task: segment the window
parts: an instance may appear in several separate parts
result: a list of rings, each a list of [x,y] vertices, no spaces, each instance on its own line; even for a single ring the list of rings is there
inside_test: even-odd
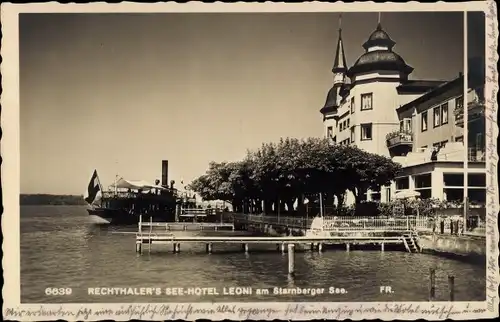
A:
[[[463,96],[459,96],[461,97],[457,97],[455,100],[456,109],[462,111],[462,117],[463,115],[463,110],[464,100]]]
[[[468,186],[471,187],[486,187],[486,175],[484,174],[479,173],[477,174],[468,174]]]
[[[431,174],[429,173],[427,174],[425,174],[414,176],[415,184],[415,189],[424,188],[430,188],[431,186]]]
[[[439,106],[433,109],[433,120],[434,128],[437,127],[439,127],[441,124],[441,115],[440,110],[441,110]]]
[[[447,144],[445,143],[448,143],[448,140],[444,140],[446,141],[437,142],[433,144],[433,147],[440,148],[445,148],[443,147]]]
[[[388,188],[385,188],[386,194],[386,202],[390,202],[391,200],[391,191],[390,187],[386,187]]]
[[[407,131],[411,132],[412,129],[411,124],[411,119],[408,118],[404,120],[405,124],[405,126],[404,130]]]
[[[354,96],[351,100],[351,107],[350,105],[351,114],[355,112],[355,99]]]
[[[350,126],[350,119],[347,119],[346,123],[346,127],[349,128]]]
[[[370,123],[366,124],[361,124],[361,139],[362,141],[367,140],[372,140],[372,124]]]
[[[350,134],[351,142],[353,142],[355,141],[355,127],[353,127],[355,126],[351,127],[350,131],[352,132]]]
[[[428,124],[427,121],[427,111],[421,114],[421,132],[423,132],[427,131]]]
[[[409,189],[409,177],[399,177],[401,178],[396,178],[396,190],[402,190]]]
[[[448,122],[448,103],[446,103],[441,105],[441,124],[447,124]]]
[[[327,129],[327,138],[329,138],[329,139],[333,137],[333,130],[332,126],[329,126]]]
[[[459,136],[455,138],[455,142],[463,142],[463,136]]]
[[[401,120],[400,123],[400,130],[401,132],[404,131],[404,120]]]
[[[444,186],[447,187],[463,187],[464,183],[464,174],[462,173],[445,173],[443,174],[443,178]]]
[[[361,110],[370,110],[374,107],[372,106],[373,100],[373,98],[372,93],[367,93],[369,94],[362,94],[361,97]]]

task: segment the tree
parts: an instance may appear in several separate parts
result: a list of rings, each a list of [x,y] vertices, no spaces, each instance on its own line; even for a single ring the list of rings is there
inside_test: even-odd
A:
[[[190,188],[198,193],[205,200],[222,200],[230,202],[237,211],[271,213],[274,204],[274,212],[285,210],[285,205],[290,213],[293,209],[294,200],[298,200],[299,211],[303,206],[304,195],[316,196],[321,193],[327,205],[333,206],[334,195],[342,206],[346,190],[353,191],[358,204],[365,191],[388,184],[399,172],[400,166],[385,157],[371,154],[354,147],[329,144],[328,139],[314,138],[303,139],[285,138],[276,143],[263,143],[259,149],[248,151],[246,157],[240,162],[211,162],[206,173],[197,178],[190,184]]]

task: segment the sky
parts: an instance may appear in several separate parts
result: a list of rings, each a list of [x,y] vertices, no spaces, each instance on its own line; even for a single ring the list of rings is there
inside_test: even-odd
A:
[[[153,181],[161,178],[161,160],[169,159],[169,178],[185,184],[205,172],[210,161],[235,161],[244,158],[247,149],[256,149],[264,142],[278,141],[280,137],[317,137],[323,134],[322,117],[319,111],[332,84],[333,76],[331,72],[337,39],[339,22],[339,13],[231,13],[87,14],[20,14],[20,113],[21,193],[83,194],[95,168],[104,186],[112,184],[115,174],[130,179]],[[396,43],[395,50],[415,69],[409,79],[454,79],[463,69],[463,13],[425,13],[381,13],[382,26]],[[348,66],[352,65],[364,51],[362,45],[376,27],[379,13],[347,13],[342,16],[342,31]]]

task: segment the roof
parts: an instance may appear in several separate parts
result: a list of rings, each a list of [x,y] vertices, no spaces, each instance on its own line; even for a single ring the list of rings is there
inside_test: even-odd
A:
[[[355,64],[348,70],[347,75],[351,77],[357,74],[367,72],[378,70],[391,71],[397,71],[406,75],[410,74],[413,70],[412,66],[407,65],[405,61],[396,53],[391,50],[395,44],[395,43],[390,37],[382,28],[382,27],[379,21],[376,30],[372,33],[367,41],[362,45],[365,49],[365,53],[359,57]],[[377,47],[383,47],[381,48],[375,48]]]
[[[376,46],[387,46],[390,51],[395,44],[395,43],[390,37],[382,28],[381,23],[379,22],[375,31],[373,31],[368,40],[363,44],[363,48],[366,50],[371,47]]]
[[[424,93],[437,87],[447,82],[446,81],[440,80],[407,80],[396,88],[399,94],[420,93]]]
[[[463,77],[462,73],[458,77],[450,81],[442,83],[442,84],[429,91],[423,95],[412,101],[396,109],[397,112],[402,112],[418,105],[449,90],[453,88],[459,86],[457,87],[463,86]]]
[[[407,65],[405,61],[397,54],[391,51],[385,50],[374,50],[376,51],[367,52],[362,55],[351,68],[347,72],[348,76],[352,76],[356,74],[370,71],[377,70],[399,71],[405,74],[410,74],[413,70],[412,66]]]
[[[329,91],[327,95],[326,101],[324,107],[319,111],[323,114],[324,114],[336,111],[338,107],[337,100],[337,86],[334,85]]]
[[[332,70],[332,72],[337,73],[346,72],[347,70],[347,65],[342,38],[341,31],[342,33],[342,29],[340,27],[339,31],[339,35],[338,39],[336,52],[334,60],[334,64]]]

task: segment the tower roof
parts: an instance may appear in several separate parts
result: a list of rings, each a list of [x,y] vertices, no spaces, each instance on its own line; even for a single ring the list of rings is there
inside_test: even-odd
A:
[[[337,86],[333,86],[329,91],[326,100],[324,107],[319,111],[323,114],[324,114],[336,111],[338,107],[337,100]]]
[[[332,67],[332,72],[335,73],[342,73],[347,71],[347,64],[345,56],[344,47],[342,37],[342,30],[343,29],[339,28],[339,33],[336,51],[333,68]]]
[[[379,22],[375,31],[373,31],[367,41],[363,44],[363,48],[367,51],[370,47],[379,46],[388,47],[391,51],[395,43],[390,37],[383,29],[380,22]]]
[[[395,44],[395,43],[383,29],[380,22],[379,22],[376,30],[372,33],[367,41],[363,45],[365,52],[348,71],[347,74],[350,77],[357,74],[376,70],[380,70],[400,72],[406,75],[410,74],[413,70],[412,66],[407,65],[403,58],[391,50]],[[375,47],[383,47],[381,48],[373,48]]]

